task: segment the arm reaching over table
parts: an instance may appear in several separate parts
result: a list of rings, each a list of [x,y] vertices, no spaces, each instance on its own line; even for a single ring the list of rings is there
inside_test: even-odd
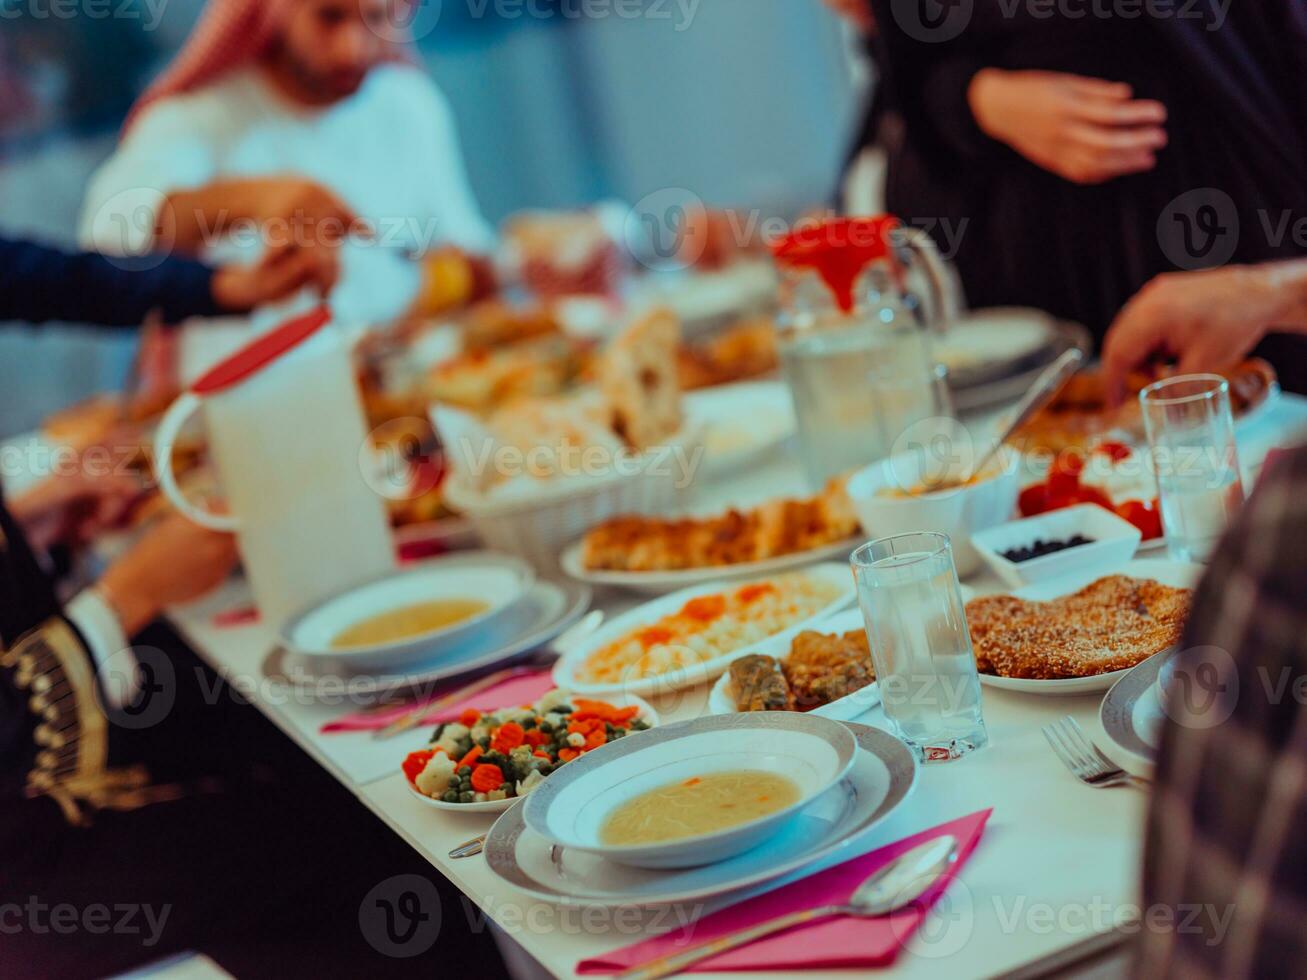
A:
[[[1119,402],[1127,373],[1161,354],[1177,357],[1181,374],[1215,371],[1240,361],[1270,332],[1307,333],[1307,259],[1253,266],[1236,266],[1186,273],[1165,274],[1152,280],[1125,306],[1109,330],[1103,349],[1104,375],[1110,397]]]

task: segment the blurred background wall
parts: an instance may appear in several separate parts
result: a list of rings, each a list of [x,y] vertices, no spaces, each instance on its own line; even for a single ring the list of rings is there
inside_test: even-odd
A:
[[[847,58],[848,40],[838,22],[815,0],[645,0],[644,16],[578,16],[580,0],[429,0],[417,22],[423,58],[454,107],[473,184],[484,213],[495,222],[522,208],[577,206],[608,197],[633,202],[662,187],[686,187],[714,205],[747,205],[785,213],[830,200],[862,96]],[[202,0],[112,0],[122,17],[55,16],[48,0],[0,0],[0,231],[71,246],[86,178],[113,147],[117,129],[134,96],[181,44],[203,4]],[[0,324],[0,437],[28,430],[53,409],[120,382],[134,346],[132,339],[95,336],[72,325],[34,331]]]

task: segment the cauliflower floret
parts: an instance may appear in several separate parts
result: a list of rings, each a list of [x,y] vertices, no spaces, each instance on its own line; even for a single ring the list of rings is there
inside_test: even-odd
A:
[[[451,783],[455,770],[454,761],[446,754],[438,751],[427,763],[423,770],[416,777],[415,784],[418,790],[425,795],[437,799],[445,793]]]
[[[521,723],[536,717],[536,712],[534,708],[529,706],[506,709],[499,712],[499,714],[504,721],[500,723],[511,721]]]
[[[453,722],[444,727],[438,740],[433,743],[433,747],[443,749],[446,754],[454,755],[461,740],[469,734],[469,727],[457,722]]]
[[[580,748],[584,747],[586,740],[585,736],[579,732],[572,732],[567,735],[567,741],[570,746],[574,748]]]
[[[569,720],[566,714],[555,712],[550,712],[544,716],[545,720],[551,724],[554,730],[565,729]]]
[[[476,792],[474,795],[474,802],[478,803],[482,803],[487,802],[488,798],[487,794],[483,792]]]
[[[545,777],[537,770],[530,773],[526,779],[518,781],[516,785],[517,795],[520,797],[528,794],[541,783],[543,782]]]
[[[572,697],[572,693],[562,689],[556,689],[547,693],[537,702],[536,710],[543,714],[550,711],[557,706],[569,704]]]
[[[488,801],[500,801],[508,798],[507,791],[503,789],[496,789],[487,794]]]
[[[471,728],[470,733],[474,742],[478,742],[484,738],[489,738],[491,733],[491,726],[483,719]]]

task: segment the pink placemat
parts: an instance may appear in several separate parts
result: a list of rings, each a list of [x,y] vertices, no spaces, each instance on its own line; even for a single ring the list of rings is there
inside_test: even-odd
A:
[[[484,712],[533,703],[554,688],[550,670],[522,668],[502,682],[458,702],[423,720],[422,724],[434,724],[455,719],[464,711],[470,708]],[[393,710],[354,713],[324,724],[321,729],[322,734],[367,731],[381,729],[414,709],[418,702],[411,702],[395,706]],[[464,680],[441,686],[425,699],[428,704],[470,683]]]
[[[773,936],[694,965],[692,972],[766,971],[886,966],[892,961],[973,851],[993,809],[978,812],[924,831],[763,895],[718,911],[684,928],[577,963],[579,975],[612,974],[793,911],[846,902],[860,884],[875,871],[912,848],[935,837],[951,834],[959,840],[959,854],[952,870],[912,905],[890,915],[872,919],[839,918],[823,920]]]

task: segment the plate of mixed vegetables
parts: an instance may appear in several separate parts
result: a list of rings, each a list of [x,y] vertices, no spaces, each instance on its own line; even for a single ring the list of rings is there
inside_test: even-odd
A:
[[[426,748],[409,754],[401,767],[411,792],[427,804],[439,808],[469,812],[501,812],[535,789],[553,771],[582,755],[635,732],[646,730],[658,724],[655,710],[641,699],[632,695],[616,695],[600,700],[586,698],[555,689],[533,704],[482,713],[470,708],[456,720],[437,725]]]

